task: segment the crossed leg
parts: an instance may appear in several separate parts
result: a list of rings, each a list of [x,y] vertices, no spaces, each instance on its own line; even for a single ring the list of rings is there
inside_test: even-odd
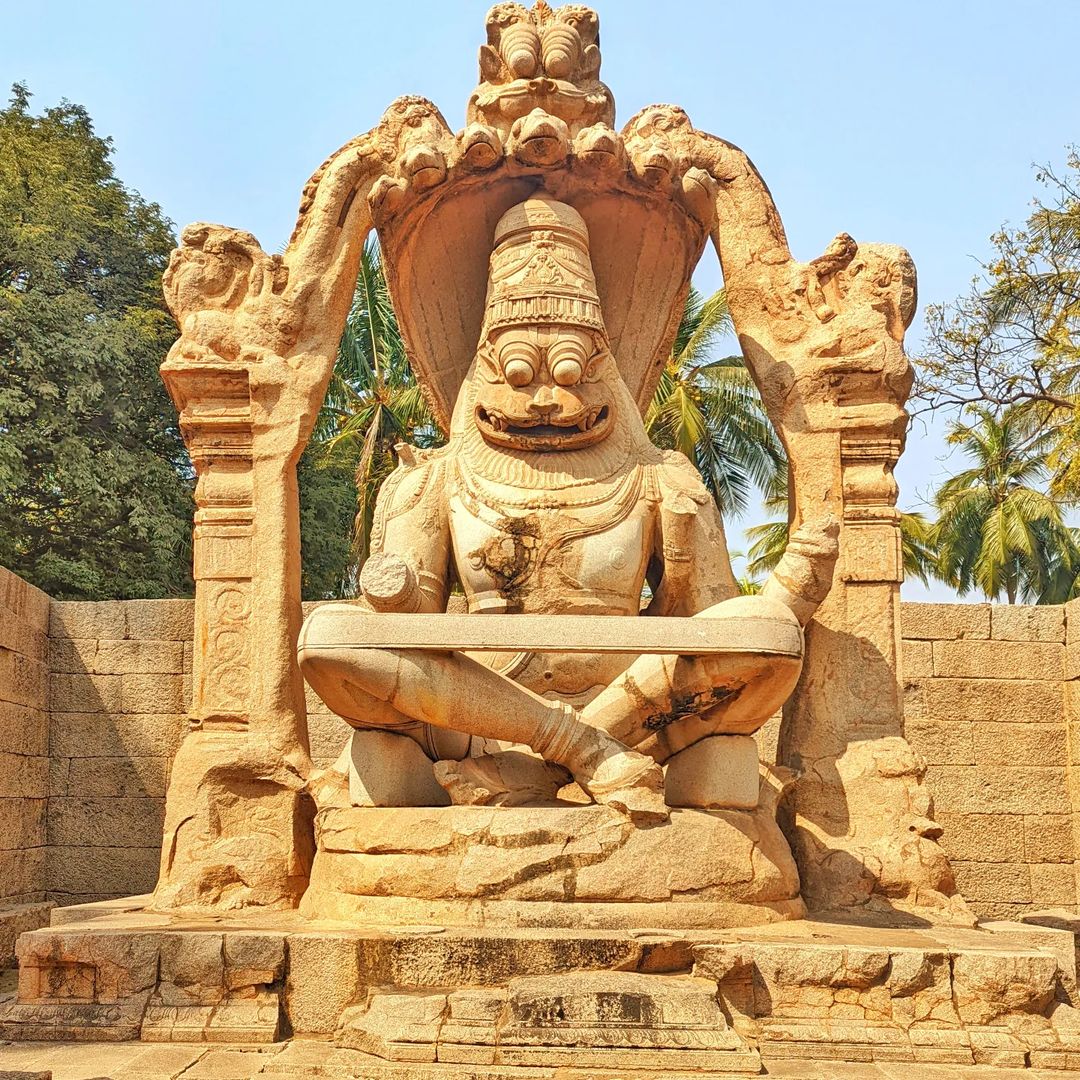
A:
[[[800,657],[749,652],[697,656],[641,655],[581,712],[581,719],[661,763],[680,750],[712,734],[750,734],[757,730],[780,708],[793,691],[802,668]],[[717,619],[753,612],[798,627],[796,616],[784,605],[760,596],[734,598],[708,608],[693,617]]]
[[[318,613],[326,608],[315,611],[304,628],[298,656],[305,678],[334,713],[363,726],[395,730],[416,722],[496,740],[528,745],[542,757],[567,767],[581,786],[599,802],[621,807],[638,820],[659,820],[668,816],[663,800],[663,773],[654,760],[630,749],[599,728],[586,724],[572,707],[545,699],[461,653],[369,648],[320,647]]]

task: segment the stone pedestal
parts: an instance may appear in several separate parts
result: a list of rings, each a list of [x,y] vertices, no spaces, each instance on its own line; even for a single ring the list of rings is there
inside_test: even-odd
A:
[[[343,926],[307,919],[299,913],[250,910],[221,919],[147,913],[144,898],[55,910],[57,925],[22,935],[18,999],[0,1003],[0,1039],[174,1042],[268,1042],[290,1032],[299,1048],[318,1040],[335,1045],[351,1070],[318,1074],[428,1080],[448,1074],[492,1080],[610,1080],[615,1076],[654,1080],[693,1075],[697,1080],[752,1075],[803,1076],[794,1059],[863,1063],[866,1073],[844,1070],[843,1076],[884,1076],[877,1068],[908,1067],[913,1078],[933,1063],[965,1075],[960,1066],[999,1066],[1009,1078],[1044,1069],[1080,1071],[1080,1016],[1075,1009],[1076,965],[1073,934],[1053,928],[1000,923],[977,929],[903,929],[800,920],[726,930],[601,930]]]
[[[665,797],[668,805],[675,807],[719,808],[750,810],[758,807],[759,771],[758,746],[754,737],[743,735],[717,735],[702,740],[676,754],[668,761],[665,772]]]
[[[539,807],[455,806],[444,808],[328,808],[317,817],[318,850],[300,911],[304,916],[362,925],[418,925],[602,928],[745,926],[802,916],[797,869],[769,806],[751,811],[675,809],[668,821],[649,828],[636,827],[624,814],[608,807],[588,805]]]

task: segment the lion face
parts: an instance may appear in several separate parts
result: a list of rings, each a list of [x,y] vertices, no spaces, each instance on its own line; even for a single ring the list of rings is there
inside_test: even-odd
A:
[[[541,324],[508,327],[494,332],[480,348],[477,366],[478,385],[473,418],[485,441],[492,445],[527,451],[568,451],[595,444],[607,437],[614,423],[615,399],[608,381],[615,366],[602,335],[576,327]]]

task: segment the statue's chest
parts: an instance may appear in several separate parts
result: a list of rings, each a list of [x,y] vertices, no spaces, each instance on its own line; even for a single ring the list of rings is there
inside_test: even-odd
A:
[[[450,523],[456,567],[472,611],[511,611],[601,613],[636,613],[652,540],[652,510],[644,497],[600,507],[535,509],[501,513],[458,492],[450,500]]]

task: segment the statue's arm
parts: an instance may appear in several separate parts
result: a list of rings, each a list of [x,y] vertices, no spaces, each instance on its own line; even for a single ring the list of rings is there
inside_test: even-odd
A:
[[[695,469],[683,455],[671,452],[657,470],[661,498],[654,538],[654,556],[662,567],[662,575],[646,613],[652,615],[691,616],[737,594],[738,588],[731,567],[722,519],[715,502]]]
[[[360,583],[365,598],[376,610],[403,612],[441,612],[445,610],[449,586],[449,565],[451,553],[449,522],[442,481],[443,461],[436,457],[417,464],[402,463],[384,483],[377,501],[372,535],[371,554],[361,573]]]

